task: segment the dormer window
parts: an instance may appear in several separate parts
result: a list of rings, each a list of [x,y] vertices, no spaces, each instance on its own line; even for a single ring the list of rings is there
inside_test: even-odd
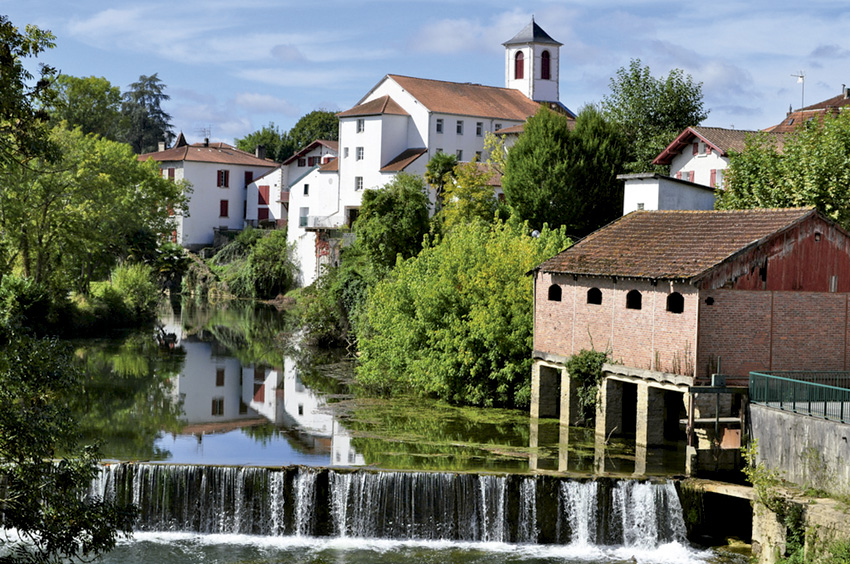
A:
[[[521,51],[516,54],[515,58],[514,79],[524,79],[524,55]]]

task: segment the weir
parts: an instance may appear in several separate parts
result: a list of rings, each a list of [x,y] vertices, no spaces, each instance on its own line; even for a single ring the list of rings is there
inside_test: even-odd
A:
[[[437,540],[541,544],[617,545],[650,548],[672,541],[685,542],[686,533],[679,500],[674,483],[599,478],[585,481],[549,476],[464,474],[429,472],[399,472],[296,467],[273,468],[196,466],[122,463],[104,466],[92,486],[92,496],[135,503],[140,512],[137,530],[287,536],[374,538],[402,540]]]

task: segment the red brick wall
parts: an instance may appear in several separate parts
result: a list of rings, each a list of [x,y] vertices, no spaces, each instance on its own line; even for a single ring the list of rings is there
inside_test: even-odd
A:
[[[575,280],[570,276],[537,273],[535,299],[535,324],[534,349],[569,357],[583,349],[610,350],[613,359],[632,367],[692,374],[696,349],[695,339],[698,292],[691,286],[672,286],[669,282],[653,286],[647,281],[620,280],[616,283],[610,278],[579,278]],[[683,294],[685,302],[684,310],[680,315],[666,311],[668,293],[677,291]],[[642,293],[642,308],[637,310],[626,309],[626,294],[634,289]],[[602,293],[602,305],[587,304],[587,290],[593,287],[599,288]],[[548,301],[548,287],[554,283],[562,287],[562,302]]]
[[[848,370],[848,294],[812,292],[776,292],[729,290],[701,291],[697,369],[698,376],[707,377],[714,358],[721,357],[720,372],[745,379],[750,371],[771,370]],[[705,303],[707,298],[713,298],[713,306]]]

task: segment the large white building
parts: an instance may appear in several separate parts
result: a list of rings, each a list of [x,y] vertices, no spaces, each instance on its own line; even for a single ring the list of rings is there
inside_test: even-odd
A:
[[[505,44],[505,87],[449,82],[391,74],[384,77],[351,109],[339,113],[338,159],[320,162],[300,177],[290,177],[288,203],[288,240],[295,245],[300,264],[300,282],[307,286],[317,279],[323,265],[334,263],[349,228],[359,212],[363,190],[382,187],[402,171],[418,175],[424,174],[429,160],[439,152],[455,154],[459,161],[485,160],[484,143],[486,133],[521,125],[544,104],[575,117],[559,100],[559,44],[533,21]]]
[[[248,187],[253,181],[276,168],[278,164],[259,155],[245,152],[224,143],[212,143],[208,142],[188,144],[181,132],[172,148],[166,149],[162,143],[159,151],[140,155],[139,160],[153,159],[158,162],[163,175],[175,181],[186,180],[191,184],[186,214],[175,216],[175,227],[172,236],[174,241],[189,249],[196,250],[213,244],[216,232],[223,230],[239,230],[243,228],[247,210],[246,192]]]

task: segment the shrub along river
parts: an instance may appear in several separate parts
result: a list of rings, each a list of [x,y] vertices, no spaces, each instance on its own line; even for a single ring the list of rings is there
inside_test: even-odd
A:
[[[95,495],[134,500],[142,511],[136,534],[98,562],[130,564],[145,562],[281,563],[452,562],[458,563],[641,562],[705,562],[719,558],[715,553],[694,548],[687,541],[676,489],[662,477],[683,472],[682,449],[673,446],[654,450],[638,466],[647,472],[635,481],[635,449],[629,440],[595,444],[592,431],[561,428],[556,420],[531,421],[525,411],[461,408],[415,398],[385,399],[361,398],[350,392],[352,364],[344,355],[300,346],[293,322],[285,313],[252,304],[232,303],[213,308],[164,304],[158,331],[111,340],[78,343],[78,355],[87,365],[87,382],[76,401],[87,437],[100,441],[107,463],[92,489]]]

